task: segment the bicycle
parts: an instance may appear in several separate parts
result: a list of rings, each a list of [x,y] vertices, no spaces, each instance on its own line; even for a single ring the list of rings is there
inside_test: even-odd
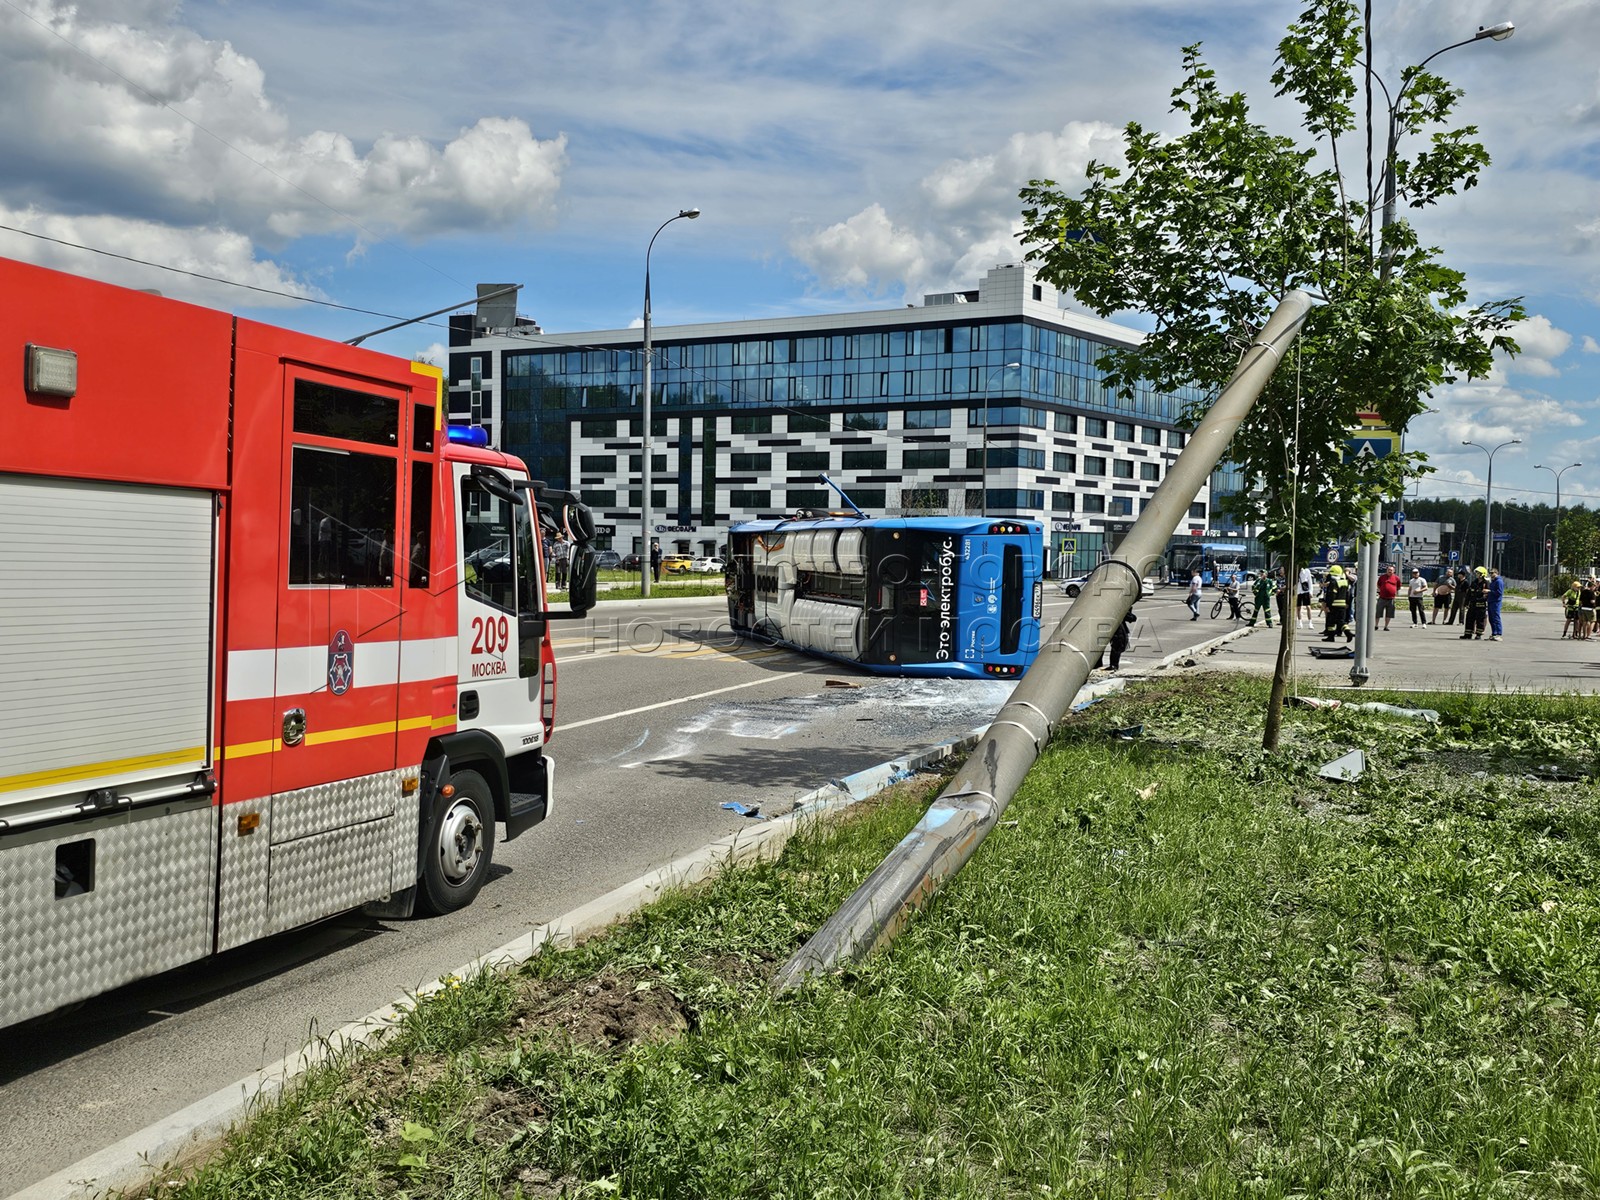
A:
[[[1253,600],[1240,600],[1239,615],[1233,619],[1248,621],[1254,618],[1256,606]],[[1218,619],[1228,606],[1227,596],[1220,596],[1213,604],[1210,611],[1211,619]]]

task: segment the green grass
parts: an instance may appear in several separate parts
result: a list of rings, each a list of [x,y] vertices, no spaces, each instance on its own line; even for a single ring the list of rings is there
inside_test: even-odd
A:
[[[652,597],[720,597],[726,594],[725,580],[721,575],[711,574],[680,575],[665,576],[661,581],[652,583]],[[597,593],[597,602],[602,602],[643,598],[637,571],[602,570],[597,572],[597,581],[601,586]],[[547,594],[547,603],[566,604],[570,595],[563,590],[549,590]]]
[[[1600,830],[1592,801],[1600,721],[1592,702],[1517,696],[1381,697],[1442,711],[1437,727],[1355,712],[1290,710],[1280,753],[1258,749],[1264,683],[1209,676],[1136,690],[1070,718],[980,852],[885,953],[788,996],[771,994],[768,976],[869,872],[922,811],[926,787],[866,806],[851,823],[796,839],[782,860],[667,899],[606,938],[534,960],[523,972],[451,988],[420,1006],[382,1053],[312,1076],[287,1103],[261,1117],[169,1196],[720,1197],[1263,1196],[1267,1197],[1584,1196],[1600,1191]],[[1319,765],[1359,745],[1370,767],[1354,785],[1318,780]],[[1116,742],[1108,731],[1138,723],[1142,739]]]

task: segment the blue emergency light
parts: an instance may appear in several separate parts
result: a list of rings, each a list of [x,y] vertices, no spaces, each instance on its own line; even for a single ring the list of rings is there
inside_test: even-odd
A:
[[[487,430],[481,426],[449,425],[447,429],[447,438],[450,443],[481,448],[487,448],[489,443]]]

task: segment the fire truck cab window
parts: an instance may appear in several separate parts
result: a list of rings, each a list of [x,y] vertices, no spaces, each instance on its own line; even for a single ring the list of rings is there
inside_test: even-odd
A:
[[[373,588],[393,586],[397,504],[397,460],[388,457],[297,445],[293,450],[288,565],[289,585],[324,585]]]
[[[296,379],[294,383],[294,432],[391,447],[399,446],[400,402],[394,398],[355,391],[308,379]]]
[[[465,478],[461,485],[461,519],[463,535],[463,580],[467,596],[510,613],[516,612],[516,590],[515,551],[517,536],[514,507],[480,487],[472,478]]]

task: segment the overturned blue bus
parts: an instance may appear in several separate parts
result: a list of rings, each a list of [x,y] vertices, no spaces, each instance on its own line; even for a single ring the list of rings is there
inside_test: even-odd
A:
[[[879,518],[833,514],[734,525],[728,540],[728,597],[730,617],[735,631],[887,674],[1013,678],[1021,675],[1039,652],[1042,603],[1042,526],[1035,521],[980,516]]]

